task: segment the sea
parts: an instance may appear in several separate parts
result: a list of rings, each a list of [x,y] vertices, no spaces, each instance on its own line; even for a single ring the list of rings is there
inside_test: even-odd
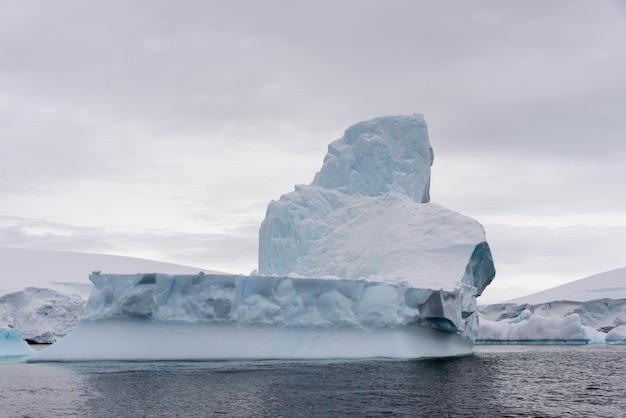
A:
[[[476,346],[473,355],[451,358],[404,360],[377,359],[355,360],[292,361],[130,362],[29,363],[13,358],[0,361],[0,417],[295,417],[626,417],[626,345],[495,345]]]

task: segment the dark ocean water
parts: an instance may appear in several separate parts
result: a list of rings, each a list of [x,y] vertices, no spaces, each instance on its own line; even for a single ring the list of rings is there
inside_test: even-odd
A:
[[[626,417],[626,346],[477,346],[473,356],[455,358],[400,361],[379,359],[352,361],[163,362],[143,363],[120,362],[82,363],[46,363],[30,364],[11,361],[0,362],[0,417],[245,417],[249,416],[322,417],[338,416],[487,417]]]

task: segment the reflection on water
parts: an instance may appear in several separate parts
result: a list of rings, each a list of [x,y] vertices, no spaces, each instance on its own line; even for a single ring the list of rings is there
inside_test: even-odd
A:
[[[104,417],[159,416],[462,416],[470,417],[523,416],[618,416],[626,410],[626,367],[623,362],[626,346],[527,347],[488,346],[476,348],[476,355],[458,358],[404,361],[392,360],[326,361],[191,362],[35,364],[0,364],[3,375],[0,385],[3,416],[81,416]],[[7,385],[6,376],[13,382]]]

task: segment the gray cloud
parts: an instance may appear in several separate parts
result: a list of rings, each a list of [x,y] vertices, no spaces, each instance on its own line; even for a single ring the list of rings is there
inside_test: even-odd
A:
[[[135,208],[140,189],[163,222],[177,220],[159,231],[168,238],[136,237],[137,247],[153,245],[159,255],[170,242],[193,242],[176,256],[186,260],[202,245],[234,263],[250,266],[256,258],[248,226],[260,222],[266,202],[290,191],[293,184],[309,182],[320,165],[327,145],[352,123],[380,115],[422,112],[426,116],[436,157],[433,178],[432,200],[491,224],[501,217],[622,213],[625,206],[621,182],[625,176],[626,132],[626,15],[619,1],[487,1],[417,2],[408,0],[291,2],[286,0],[213,2],[111,1],[104,4],[66,0],[59,3],[6,1],[0,3],[0,196],[4,219],[19,217],[60,224],[68,240],[107,249],[116,238],[107,235],[107,227],[138,223],[143,209]],[[100,223],[77,220],[87,212],[100,210],[86,201],[128,205],[127,217]],[[70,245],[8,228],[2,234],[34,247]],[[181,218],[198,223],[199,238],[177,224]],[[246,229],[245,239],[223,233]],[[243,249],[238,256],[225,254],[225,249]],[[140,226],[154,230],[164,225],[158,224]]]
[[[258,249],[258,227],[256,223],[236,227],[227,233],[178,233],[162,229],[137,231],[95,227],[81,227],[45,220],[3,216],[0,231],[0,247],[43,249],[49,249],[130,256],[188,265],[202,268],[235,273],[247,273],[256,268],[256,260],[253,256]]]
[[[484,294],[483,302],[487,303],[491,300],[504,300],[552,287],[601,272],[623,267],[623,249],[626,244],[626,226],[587,226],[583,225],[558,228],[536,227],[516,227],[508,225],[486,225],[487,234],[497,265],[497,278]]]

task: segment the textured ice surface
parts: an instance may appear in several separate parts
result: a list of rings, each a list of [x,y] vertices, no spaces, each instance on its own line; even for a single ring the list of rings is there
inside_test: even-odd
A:
[[[0,328],[0,357],[13,356],[24,356],[33,354],[36,351],[23,341],[23,331],[18,329],[6,328]]]
[[[480,315],[480,331],[477,339],[481,342],[534,342],[603,343],[609,340],[607,333],[621,326],[626,325],[626,300],[601,299],[587,302],[576,302],[562,301],[545,303],[534,305],[527,304],[517,305],[512,303],[483,306],[479,307]],[[612,334],[619,335],[619,330]]]
[[[379,118],[357,124],[348,129],[342,138],[330,144],[323,166],[310,186],[297,186],[295,190],[270,203],[260,229],[259,250],[259,270],[260,274],[284,276],[294,273],[306,277],[335,277],[343,279],[366,279],[396,283],[407,283],[412,287],[453,290],[461,285],[474,286],[478,296],[494,277],[495,271],[482,226],[474,220],[429,202],[430,167],[434,158],[422,115]]]
[[[362,281],[222,275],[185,275],[173,276],[160,274],[117,275],[95,274],[90,277],[94,284],[85,315],[76,329],[62,340],[37,354],[31,361],[97,360],[102,359],[174,359],[265,358],[417,357],[466,354],[472,350],[472,340],[465,330],[477,331],[473,312],[462,310],[473,308],[473,288],[460,288],[452,292],[412,288],[408,286]]]
[[[322,168],[315,176],[312,185],[352,195],[379,196],[391,191],[397,191],[412,198],[415,202],[424,203],[429,201],[430,171],[434,156],[428,137],[427,127],[422,115],[383,117],[357,123],[346,130],[344,136],[330,144]]]

